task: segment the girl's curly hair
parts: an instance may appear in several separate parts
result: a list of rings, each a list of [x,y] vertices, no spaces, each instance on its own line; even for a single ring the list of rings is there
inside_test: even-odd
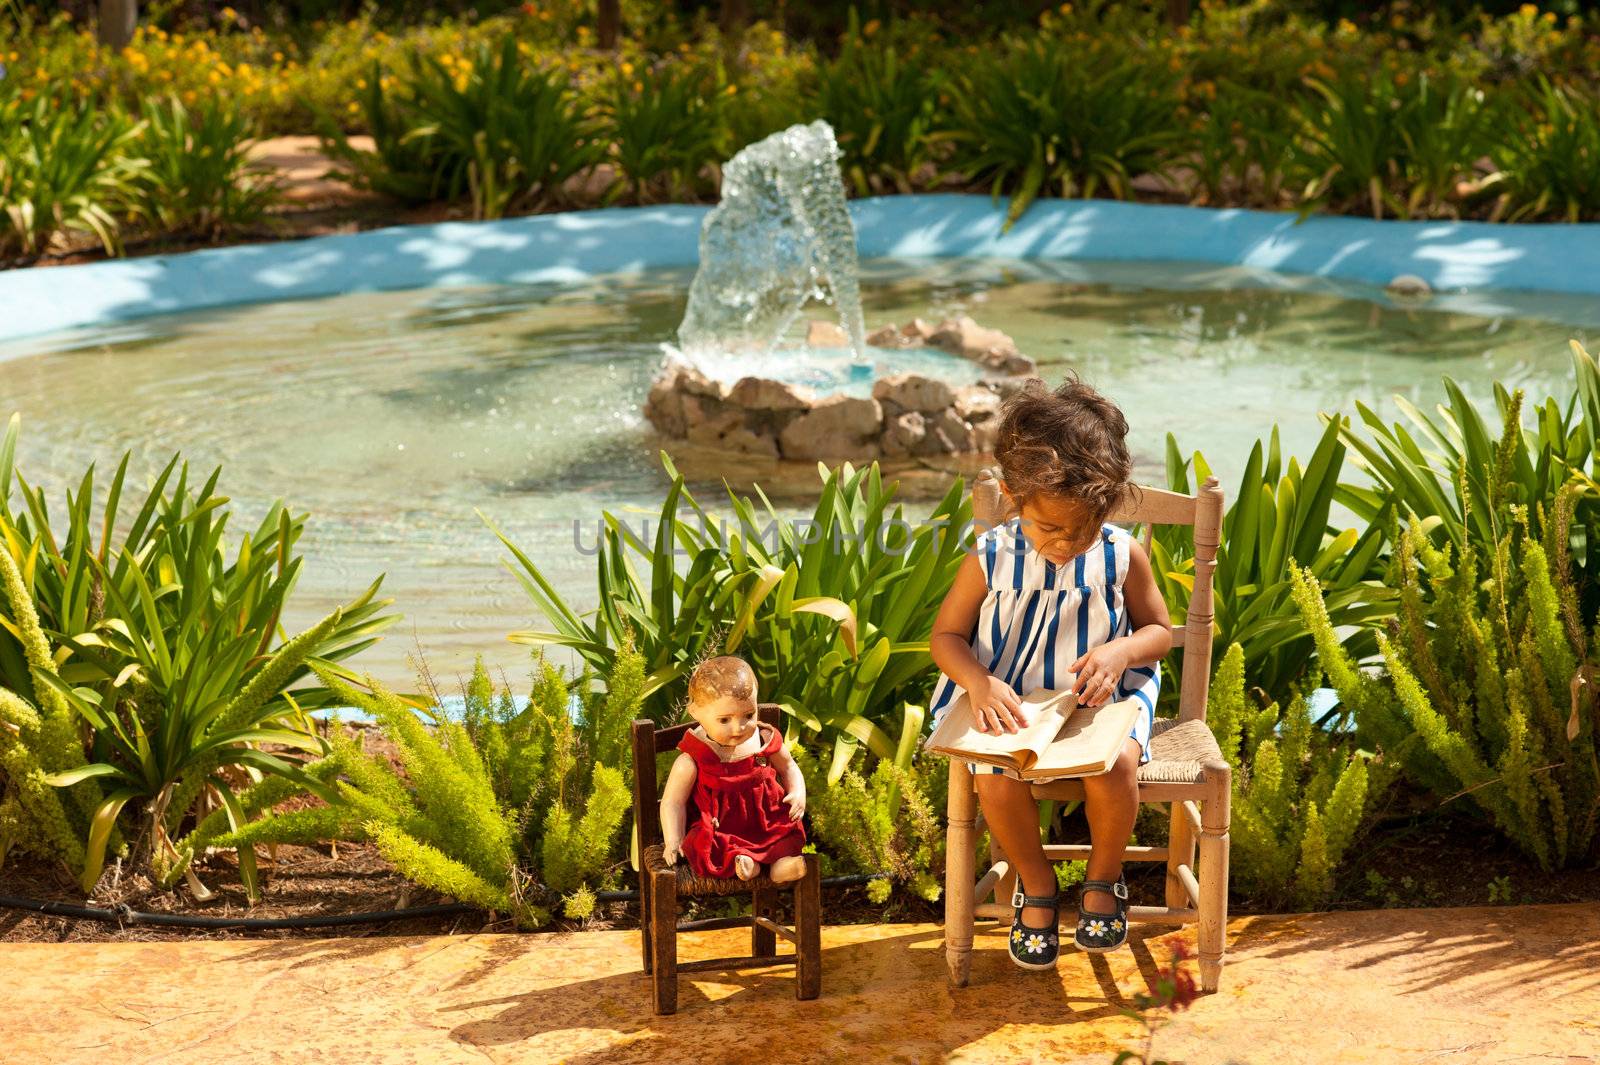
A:
[[[1007,489],[1018,505],[1047,492],[1077,499],[1089,509],[1096,525],[1104,522],[1121,501],[1130,484],[1132,461],[1125,440],[1129,426],[1119,407],[1069,371],[1067,379],[1052,391],[1040,378],[1032,378],[1003,404],[994,451]]]

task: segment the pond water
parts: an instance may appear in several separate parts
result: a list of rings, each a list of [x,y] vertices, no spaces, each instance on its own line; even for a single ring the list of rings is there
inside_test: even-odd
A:
[[[178,450],[203,473],[222,465],[221,490],[234,501],[236,530],[251,526],[273,497],[311,514],[302,545],[308,556],[286,623],[296,630],[362,589],[379,571],[405,619],[358,662],[390,683],[409,683],[408,654],[419,651],[447,691],[480,651],[523,689],[528,650],[505,640],[508,630],[545,626],[501,561],[506,553],[475,510],[495,521],[581,610],[594,607],[594,523],[605,508],[638,524],[657,513],[667,479],[641,405],[656,367],[683,316],[690,270],[601,279],[582,287],[516,286],[361,294],[165,317],[0,347],[0,418],[23,412],[19,466],[60,505],[89,462],[108,474],[126,449],[140,483]],[[1570,393],[1568,337],[1594,348],[1600,313],[1594,299],[1527,294],[1444,295],[1412,308],[1354,284],[1181,263],[1028,263],[987,260],[878,261],[862,263],[862,298],[868,326],[965,314],[1010,333],[1052,383],[1070,366],[1127,412],[1139,480],[1164,485],[1165,434],[1172,431],[1185,454],[1202,450],[1232,497],[1251,445],[1278,424],[1285,453],[1307,457],[1321,432],[1318,411],[1355,412],[1358,399],[1390,421],[1401,419],[1389,396],[1399,393],[1428,411],[1443,397],[1440,376],[1449,374],[1489,413],[1494,379],[1538,397]],[[729,514],[718,473],[740,489],[758,480],[784,516],[808,515],[818,481],[814,468],[782,476],[768,463],[714,456],[696,467],[681,457],[695,495],[717,515]],[[923,470],[902,497],[941,495],[951,473]]]

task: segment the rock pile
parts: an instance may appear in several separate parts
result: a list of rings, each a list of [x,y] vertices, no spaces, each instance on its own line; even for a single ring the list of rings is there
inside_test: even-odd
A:
[[[728,386],[679,360],[670,361],[651,387],[645,408],[646,417],[663,435],[742,453],[805,461],[859,460],[990,451],[993,447],[1001,403],[1036,372],[1033,360],[1019,353],[1010,336],[962,317],[931,326],[919,319],[898,327],[889,325],[868,335],[868,344],[890,348],[934,346],[972,360],[991,373],[972,385],[958,386],[912,372],[877,379],[870,398],[817,394],[807,387],[750,375]],[[830,323],[813,322],[806,338],[810,346],[845,346],[844,333]]]

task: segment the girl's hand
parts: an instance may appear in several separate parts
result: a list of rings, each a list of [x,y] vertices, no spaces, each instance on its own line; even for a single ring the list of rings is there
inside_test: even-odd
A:
[[[1015,732],[1029,724],[1021,711],[1020,697],[1010,685],[992,674],[968,692],[969,702],[972,708],[977,731],[985,733]]]
[[[1077,672],[1071,688],[1082,705],[1097,706],[1105,702],[1114,694],[1116,686],[1131,663],[1131,658],[1126,648],[1126,638],[1118,638],[1090,649],[1068,668]]]

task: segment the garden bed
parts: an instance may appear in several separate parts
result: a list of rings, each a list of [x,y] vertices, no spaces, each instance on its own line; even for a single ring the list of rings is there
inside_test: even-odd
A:
[[[1338,871],[1338,888],[1326,911],[1471,906],[1500,902],[1522,905],[1600,901],[1600,870],[1572,869],[1543,873],[1507,845],[1483,837],[1481,827],[1465,808],[1437,807],[1425,796],[1402,790],[1393,807],[1363,845],[1357,844]],[[300,918],[424,906],[451,901],[410,884],[369,844],[341,843],[334,847],[280,846],[275,863],[262,856],[263,901],[248,908],[232,853],[215,855],[196,867],[201,880],[218,896],[212,903],[195,904],[185,890],[162,891],[139,879],[94,900],[94,905],[126,904],[136,910],[221,917]],[[272,939],[460,934],[515,931],[512,921],[480,914],[409,918],[379,924],[272,930],[198,929],[145,925],[115,926],[92,920],[0,910],[0,942],[55,942],[257,938]],[[886,904],[872,903],[862,886],[823,889],[823,914],[829,925],[941,922],[944,907],[897,890]],[[0,893],[77,905],[85,902],[69,877],[38,862],[8,862],[0,879]],[[587,923],[558,918],[545,932],[638,928],[636,903],[604,903]],[[1126,872],[1134,899],[1160,899],[1163,867],[1153,863],[1127,863]],[[1234,892],[1230,895],[1229,917],[1280,913],[1283,909]],[[722,914],[729,900],[712,900],[685,908],[685,920]],[[1066,842],[1088,842],[1087,828],[1079,812],[1064,822]],[[1159,824],[1161,808],[1142,809],[1140,828]]]

